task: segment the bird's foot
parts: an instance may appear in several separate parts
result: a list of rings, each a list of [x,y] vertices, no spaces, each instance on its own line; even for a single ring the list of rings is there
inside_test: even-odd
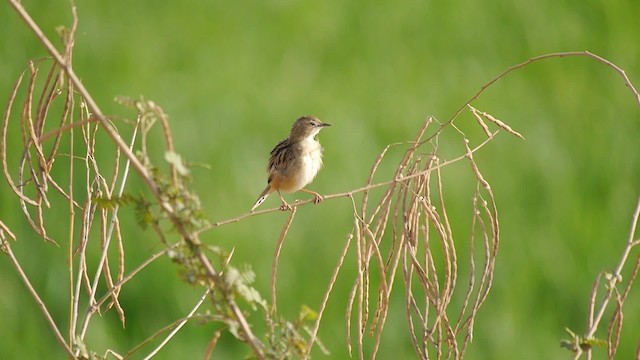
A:
[[[317,192],[302,188],[300,191],[305,192],[314,196],[313,202],[315,203],[313,204],[317,204],[323,201],[324,199],[324,197],[318,193]]]
[[[284,211],[288,211],[292,209],[291,205],[290,205],[285,201],[283,201],[281,206],[280,209],[280,210]]]

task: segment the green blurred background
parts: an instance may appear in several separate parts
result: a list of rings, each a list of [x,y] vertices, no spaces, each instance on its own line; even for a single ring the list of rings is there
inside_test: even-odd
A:
[[[75,69],[106,114],[126,114],[113,100],[115,95],[143,96],[160,104],[169,115],[178,151],[190,161],[210,164],[211,169],[195,169],[193,185],[210,219],[216,221],[246,213],[265,184],[264,168],[270,148],[285,136],[296,117],[310,113],[334,125],[319,136],[325,148],[325,167],[311,188],[325,194],[351,190],[364,185],[372,162],[388,143],[413,139],[426,116],[433,115],[443,122],[483,85],[511,65],[548,52],[589,50],[620,65],[636,85],[640,83],[640,2],[636,1],[416,1],[193,1],[173,2],[112,0],[108,1],[78,1],[79,24],[74,59]],[[618,74],[588,58],[564,58],[537,63],[508,76],[494,86],[474,105],[509,123],[527,138],[524,142],[503,133],[476,157],[495,193],[500,214],[502,240],[492,292],[478,316],[468,359],[568,359],[570,354],[558,346],[566,326],[581,333],[585,326],[589,291],[599,271],[614,269],[622,252],[640,189],[639,108]],[[335,199],[318,206],[301,207],[283,250],[279,271],[279,309],[292,319],[303,303],[316,310],[352,223],[349,199]],[[162,326],[187,314],[199,293],[180,281],[175,265],[162,258],[125,287],[121,297],[128,318],[124,331],[112,310],[90,328],[90,349],[125,351]],[[5,359],[64,358],[63,353],[6,257],[0,260],[0,353]],[[30,277],[64,330],[68,317],[65,248],[42,244],[24,221],[17,202],[4,181],[0,189],[0,217],[20,238],[13,248]],[[235,251],[235,263],[250,263],[257,274],[256,287],[268,295],[273,250],[287,214],[271,213],[207,232],[203,240]],[[4,107],[12,84],[29,59],[45,56],[45,52],[7,3],[0,4],[0,98]],[[319,333],[332,355],[318,358],[347,359],[344,314],[355,265],[351,251]],[[415,359],[407,333],[402,294],[395,296],[379,358]],[[215,326],[189,324],[156,358],[200,358]],[[22,1],[48,36],[56,38],[54,27],[71,23],[66,1],[27,1]],[[640,295],[637,287],[627,302],[619,359],[632,358],[637,344]],[[127,242],[127,270],[162,247],[150,231]],[[467,183],[454,179],[446,186],[455,210],[472,201]],[[225,335],[214,355],[220,359],[240,359],[248,350]],[[400,151],[390,153],[383,169],[391,169],[402,155]],[[65,234],[64,213],[54,233]],[[453,212],[450,217],[468,219],[468,211]],[[277,206],[276,198],[267,200],[265,207]],[[461,152],[458,143],[447,156]],[[380,181],[389,178],[390,171],[379,175]],[[595,358],[606,357],[601,348]],[[473,121],[466,115],[460,123]]]

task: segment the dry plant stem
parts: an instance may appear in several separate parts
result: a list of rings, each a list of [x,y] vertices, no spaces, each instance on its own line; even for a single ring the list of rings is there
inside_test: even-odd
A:
[[[593,288],[590,303],[589,319],[586,337],[588,339],[593,338],[604,315],[604,313],[615,291],[616,295],[616,285],[622,281],[621,274],[632,248],[637,245],[636,234],[637,227],[640,216],[640,200],[639,198],[633,217],[629,235],[625,249],[618,265],[615,271],[607,281],[607,291],[597,312],[594,317],[593,311],[596,299],[595,297],[598,287],[600,276],[597,278]],[[626,297],[631,285],[637,274],[640,263],[640,256],[637,263],[622,300]],[[578,349],[576,355],[579,356],[582,350]],[[618,307],[623,306],[619,302]],[[620,311],[618,316],[622,316]],[[621,327],[621,319],[620,324]]]
[[[69,232],[67,260],[68,262],[68,276],[70,304],[70,318],[68,330],[69,344],[75,344],[75,334],[77,327],[79,302],[80,296],[80,284],[84,269],[80,264],[78,267],[78,280],[75,293],[74,290],[74,262],[73,258],[74,254],[75,220],[75,209],[74,190],[73,182],[69,181],[69,187],[68,191],[69,201]],[[73,154],[75,153],[74,130],[72,127],[70,130],[69,150],[71,155],[69,158],[69,179],[74,179],[74,158]],[[73,98],[72,91],[68,91],[68,99],[72,104]]]
[[[103,113],[75,73],[71,65],[57,50],[36,24],[18,0],[8,0],[18,14],[33,32],[49,53],[59,65],[78,92],[84,99],[88,108],[100,123],[107,134],[129,160],[134,168],[157,200],[159,205],[166,214],[185,241],[195,246],[199,246],[200,242],[196,234],[189,233],[174,212],[171,206],[167,202],[163,201],[160,190],[146,168],[134,154],[129,150],[127,145],[122,139]],[[242,312],[234,301],[230,300],[229,305],[234,315],[237,319],[248,343],[259,360],[264,358],[261,348]],[[218,284],[222,281],[206,256],[200,251],[196,250],[196,255],[204,267],[208,276]],[[72,8],[76,7],[72,3]],[[220,285],[220,289],[225,288]]]
[[[470,276],[468,286],[468,290],[465,296],[458,320],[455,326],[455,331],[458,332],[463,326],[468,325],[468,321],[462,322],[463,316],[466,312],[472,295],[472,290],[474,289],[476,277],[475,273],[476,269],[475,260],[475,254],[476,234],[475,230],[478,223],[482,226],[481,232],[486,240],[486,228],[478,215],[479,212],[478,207],[478,196],[476,195],[473,200],[473,214],[471,228],[469,247],[470,271],[469,270]],[[470,331],[467,335],[471,341],[472,334]],[[470,320],[471,316],[467,319]],[[472,326],[468,327],[472,329]]]
[[[385,269],[384,261],[378,245],[378,243],[381,238],[376,236],[367,226],[361,226],[357,225],[357,228],[366,236],[362,237],[370,239],[366,255],[367,261],[365,267],[369,268],[369,262],[373,253],[375,255],[380,273],[380,278],[379,301],[383,301],[387,293],[388,285]],[[376,317],[372,321],[371,330],[370,332],[373,333],[376,326]],[[357,223],[364,223],[364,220],[360,218],[356,213],[354,216]],[[364,333],[364,325],[362,330]],[[377,317],[378,312],[376,312]]]
[[[53,319],[46,306],[29,280],[28,276],[24,272],[12,251],[9,243],[5,241],[4,248],[5,252],[9,257],[16,271],[38,305],[38,306],[44,315],[47,322],[52,330],[57,341],[65,350],[71,358],[75,358],[73,352],[65,340],[62,334],[57,327],[54,319]]]
[[[353,234],[349,234],[346,241],[341,254],[337,265],[335,268],[331,278],[329,282],[328,287],[324,294],[312,332],[306,348],[305,358],[310,358],[310,353],[316,340],[322,318],[331,293],[335,284],[337,280],[338,275],[344,263],[345,258],[353,238]]]
[[[177,324],[177,325],[158,346],[150,353],[143,359],[145,360],[150,359],[158,353],[170,340],[186,323],[195,313],[199,308],[210,293],[212,289],[207,289],[196,304],[185,318]]]
[[[211,359],[212,354],[216,347],[219,339],[221,335],[221,331],[217,330],[219,331],[215,331],[212,337],[207,346],[207,348],[203,357],[204,360],[208,360]]]
[[[21,73],[21,74],[15,84],[7,105],[3,121],[2,132],[2,136],[0,139],[2,141],[2,145],[0,149],[2,160],[3,171],[6,179],[15,194],[20,198],[21,202],[27,203],[33,206],[39,206],[39,204],[24,195],[20,189],[15,185],[9,172],[7,161],[7,144],[6,142],[8,125],[12,107],[19,87],[25,74],[26,70]]]
[[[104,358],[107,359],[109,358],[106,356],[110,355],[112,356],[117,360],[122,360],[125,358],[118,353],[110,349],[107,349],[105,352]]]
[[[403,199],[404,218],[401,225],[404,236],[401,240],[405,247],[405,260],[404,271],[406,287],[406,310],[412,341],[417,354],[422,358],[428,358],[428,343],[434,344],[436,357],[461,357],[466,345],[470,341],[473,319],[491,284],[491,279],[499,235],[497,231],[497,214],[490,189],[477,168],[471,156],[473,151],[469,148],[465,134],[461,132],[467,151],[467,156],[478,181],[480,188],[487,192],[491,201],[491,208],[487,208],[483,199],[483,207],[492,226],[488,229],[482,226],[481,231],[484,235],[491,234],[491,241],[485,241],[485,266],[473,309],[465,321],[461,323],[474,290],[475,282],[471,276],[461,311],[454,327],[445,311],[452,298],[457,276],[457,261],[452,233],[444,204],[442,180],[436,158],[432,158],[426,165],[426,169],[435,169],[435,182],[430,172],[426,172],[418,168],[419,158],[408,171],[412,175],[421,174],[410,181],[402,182],[403,189],[397,197]],[[437,276],[438,270],[435,266],[435,258],[431,251],[436,243],[430,242],[431,233],[435,235],[442,251],[442,274],[444,279],[441,286]],[[421,310],[411,290],[414,277],[419,282],[428,301]],[[458,333],[464,329],[460,324],[467,327],[467,333],[459,345],[456,339]],[[423,229],[424,245],[419,247],[418,229]],[[438,202],[436,207],[432,202],[431,184],[436,187],[435,198]],[[423,219],[415,209],[418,202],[423,204],[421,210],[425,214]],[[435,317],[427,328],[430,310],[430,306],[435,312]],[[416,324],[420,324],[423,331],[421,335],[417,334]],[[423,255],[419,256],[419,248],[423,248]],[[413,313],[417,319],[414,324]],[[420,221],[427,221],[423,226]]]
[[[375,254],[381,268],[386,268],[387,265],[382,264],[376,244],[367,244],[366,239],[372,239],[379,238],[384,232],[384,228],[386,221],[380,221],[373,232],[368,229],[375,215],[380,215],[385,218],[389,212],[389,207],[391,203],[391,194],[388,192],[383,201],[376,208],[374,212],[371,216],[371,220],[366,224],[361,218],[354,223],[356,229],[355,233],[356,237],[357,253],[361,255],[357,263],[363,264],[367,264],[371,256]],[[431,163],[423,170],[412,171],[410,175],[400,176],[402,170],[407,166],[407,162],[412,158],[408,155],[399,167],[398,173],[393,180],[388,181],[376,184],[368,184],[365,187],[344,193],[330,195],[325,198],[342,197],[352,197],[354,193],[365,191],[379,187],[387,186],[398,183],[407,184],[413,179],[418,179],[427,176],[432,171],[437,171],[446,165],[466,159],[472,154],[491,140],[493,136],[476,147],[472,149],[468,149],[467,153],[454,159],[445,162],[435,163]],[[360,278],[356,283],[355,291],[360,294],[359,301],[359,337],[358,341],[359,347],[359,357],[363,358],[362,337],[364,333],[364,325],[368,317],[367,312],[367,307],[362,305],[368,303],[367,296],[368,291],[364,291],[368,286],[368,274],[366,277],[368,266],[365,266]],[[444,224],[440,229],[441,238],[444,246],[446,246],[449,258],[447,268],[450,276],[446,285],[442,300],[450,301],[452,288],[455,284],[455,277],[452,275],[456,268],[454,263],[455,259],[455,253],[453,253],[452,241],[450,237],[451,230],[445,215],[443,218]],[[444,312],[443,303],[437,307],[437,323],[444,321],[442,329],[450,339],[453,336],[454,330],[449,324]],[[480,304],[486,298],[486,294],[488,289],[487,285],[490,285],[490,277],[484,276],[479,296],[474,302],[473,311],[476,312]],[[276,208],[245,215],[213,224],[207,229],[209,229],[229,223],[239,221],[249,216],[271,212],[280,211],[279,208]],[[487,254],[495,254],[496,247],[493,248],[488,244]],[[437,285],[437,281],[430,285],[423,284],[424,289],[430,289]],[[394,262],[397,264],[400,258],[390,255],[386,263],[395,258]],[[387,290],[385,295],[385,291],[381,291],[379,296],[388,297],[391,290]],[[356,293],[352,292],[349,303],[353,304]],[[299,206],[313,201],[309,200],[304,202],[298,202],[294,206]],[[489,270],[493,268],[492,264],[486,264],[485,271]],[[481,181],[482,187],[487,188],[488,184],[484,181]],[[487,255],[490,263],[496,256]],[[458,349],[453,349],[453,354],[459,354]],[[423,339],[428,339],[430,335],[425,333]],[[429,259],[428,263],[433,267],[433,261]],[[468,332],[466,339],[469,341],[471,337]],[[468,325],[473,323],[468,320],[464,324]],[[376,342],[378,343],[380,332],[378,332]],[[478,172],[479,179],[484,180]],[[349,313],[347,317],[348,323],[350,318]],[[377,311],[384,313],[385,309]],[[376,166],[371,173],[375,173]],[[440,195],[440,202],[444,201]],[[373,322],[377,321],[377,314]],[[435,268],[430,270],[435,273]],[[434,307],[437,303],[433,300]],[[378,300],[384,302],[384,298]],[[413,307],[417,309],[415,302]],[[416,141],[414,147],[419,143]],[[418,259],[414,259],[414,264]]]
[[[253,333],[245,317],[236,302],[232,298],[228,298],[228,305],[235,317],[244,333],[246,342],[251,346],[254,353],[258,359],[264,359],[264,355],[262,351],[262,348],[258,340]],[[196,248],[196,252],[195,254],[207,272],[207,276],[213,280],[217,284],[224,284],[224,280],[220,278],[219,274],[214,269],[206,255],[201,252],[199,248]]]
[[[37,104],[36,115],[37,116],[35,125],[37,132],[37,137],[40,138],[42,134],[47,117],[49,106],[57,95],[57,85],[59,78],[55,77],[52,85],[52,80],[57,73],[57,65],[52,62],[51,68],[45,81],[45,83],[42,88],[42,92]],[[51,165],[48,161],[46,165]],[[47,88],[49,90],[47,96]],[[64,116],[61,120],[64,121]]]
[[[19,168],[18,180],[22,188],[27,182],[24,177],[25,168],[28,164],[28,179],[34,183],[35,195],[37,204],[36,209],[37,225],[33,220],[31,215],[25,203],[21,202],[22,208],[26,218],[37,234],[41,235],[46,240],[56,243],[46,235],[46,230],[44,226],[42,214],[42,204],[49,206],[46,196],[46,181],[41,181],[33,163],[30,144],[34,135],[32,130],[34,126],[32,114],[33,100],[33,96],[37,74],[37,70],[32,61],[28,64],[30,73],[29,82],[27,86],[27,95],[23,105],[21,116],[22,121],[20,127],[24,148],[22,157]],[[36,151],[38,167],[42,170],[39,172],[46,172],[46,168],[42,166],[44,156],[41,151]]]
[[[158,330],[153,334],[146,339],[129,350],[124,356],[120,356],[121,359],[129,359],[143,347],[155,339],[162,334],[171,330],[176,326],[182,322],[186,320],[194,320],[202,318],[206,319],[211,317],[210,315],[200,314],[196,314],[190,317],[181,318],[169,324]]]
[[[468,342],[472,340],[473,335],[472,328],[473,330],[474,319],[472,315],[468,316],[464,318],[468,308],[476,281],[475,251],[476,237],[476,227],[479,226],[482,228],[480,232],[485,241],[485,249],[489,248],[488,243],[487,230],[484,222],[479,216],[478,199],[479,195],[475,195],[473,201],[473,213],[471,229],[469,250],[470,254],[470,275],[467,292],[460,312],[460,315],[455,325],[454,331],[457,333],[463,329],[463,327],[467,327],[467,330],[461,351],[461,356],[464,355]],[[472,310],[472,314],[476,312],[478,308],[478,303],[476,299],[475,305]],[[488,257],[485,257],[485,267],[488,261]],[[487,272],[486,266],[484,270],[483,274]]]
[[[388,188],[379,204],[374,210],[368,222],[364,221],[364,216],[360,216],[353,200],[352,194],[349,195],[352,201],[354,216],[354,232],[356,236],[356,252],[359,271],[350,296],[347,308],[347,338],[350,354],[351,352],[351,314],[356,294],[358,294],[358,330],[357,334],[358,358],[364,358],[363,347],[363,337],[369,317],[369,264],[372,254],[375,252],[379,261],[379,269],[382,275],[378,296],[378,305],[371,326],[370,334],[374,333],[380,318],[380,309],[385,307],[387,288],[387,283],[385,269],[376,239],[381,238],[388,216],[391,197],[396,184],[393,184]],[[377,169],[386,152],[393,145],[389,145],[382,152],[376,160],[370,173],[367,185],[370,185]],[[362,209],[363,215],[366,211],[366,206],[368,199],[368,191],[363,192]],[[377,223],[373,232],[369,229],[377,214],[382,220]],[[372,359],[377,352],[377,341],[381,332],[377,333],[372,355]],[[398,171],[394,177],[398,178]]]
[[[289,218],[284,226],[278,239],[275,252],[272,266],[271,283],[271,307],[272,305],[271,313],[276,316],[277,312],[277,294],[276,289],[277,271],[280,253],[286,236],[294,219],[297,208],[293,207],[290,212]]]
[[[363,192],[362,216],[354,209],[354,224],[359,272],[349,301],[351,310],[354,300],[358,299],[358,336],[359,358],[364,358],[363,337],[369,317],[370,266],[373,255],[379,268],[382,280],[378,293],[378,304],[371,323],[371,334],[377,333],[372,358],[376,354],[385,317],[393,276],[388,277],[389,265],[394,275],[402,252],[404,259],[405,280],[407,284],[407,314],[415,347],[421,358],[428,358],[427,344],[431,342],[444,347],[437,346],[437,357],[460,357],[470,339],[474,316],[480,305],[485,299],[491,286],[498,243],[498,218],[492,192],[473,160],[472,154],[493,138],[482,118],[489,120],[504,130],[513,133],[507,125],[485,113],[471,110],[489,139],[472,150],[466,141],[467,154],[450,161],[431,163],[420,171],[420,160],[413,159],[415,149],[426,142],[435,141],[442,130],[489,87],[512,71],[522,68],[533,62],[555,57],[582,56],[590,57],[616,70],[623,78],[640,104],[640,97],[623,70],[608,61],[589,52],[569,52],[543,55],[511,67],[487,84],[455,113],[452,118],[430,137],[421,141],[420,135],[399,166],[394,179],[376,184],[372,183],[375,172],[387,149],[381,154],[373,168],[366,186],[349,192],[330,195],[324,198],[348,197],[353,200],[353,193]],[[475,300],[471,297],[476,281],[471,278],[460,317],[453,328],[445,311],[456,285],[457,261],[452,235],[445,209],[439,171],[442,167],[467,158],[480,186],[488,195],[488,201],[483,199],[479,188],[473,209],[484,214],[475,216],[471,243],[473,248],[476,224],[484,236],[485,261]],[[127,158],[155,196],[164,213],[169,217],[184,240],[195,248],[194,252],[215,284],[220,284],[222,280],[210,261],[198,248],[200,232],[251,216],[279,210],[266,210],[215,223],[205,229],[190,234],[168,203],[163,201],[161,192],[149,172],[126,145],[74,73],[71,64],[72,35],[66,44],[64,57],[58,53],[17,0],[8,0],[51,54],[78,92],[86,101],[91,113]],[[3,125],[2,153],[3,167],[11,185],[21,199],[23,207],[32,226],[47,240],[42,215],[42,204],[48,205],[45,188],[50,180],[48,174],[51,158],[46,160],[41,146],[42,130],[53,92],[41,95],[35,119],[31,113],[33,91],[29,91],[28,98],[23,109],[23,117],[27,120],[22,128],[25,151],[20,174],[22,179],[24,164],[38,163],[43,170],[37,173],[34,167],[30,167],[30,178],[35,184],[35,200],[29,199],[11,182],[6,165],[6,132],[9,110]],[[618,268],[609,283],[603,304],[596,316],[591,313],[589,335],[594,334],[614,291],[618,309],[609,325],[610,343],[616,342],[609,354],[614,354],[622,322],[622,304],[630,288],[631,282],[622,298],[615,288],[632,247],[638,244],[634,237],[640,206],[640,201],[634,219],[631,236]],[[95,306],[96,287],[103,268],[111,289],[110,294],[116,297],[120,287],[111,280],[106,253],[113,231],[117,226],[115,215],[107,231],[105,227],[107,215],[103,211],[103,255],[93,281],[89,283],[84,254],[81,255],[75,297],[77,301],[82,280],[91,285],[89,309],[82,327],[81,336],[85,335],[89,317],[100,308]],[[230,298],[229,305],[247,341],[258,359],[264,358],[261,348],[238,306]],[[279,239],[272,272],[272,299],[275,312],[276,294],[275,290],[277,265],[282,244],[298,206],[313,202],[309,200],[295,205]],[[394,217],[393,246],[385,262],[379,247],[391,213]],[[367,216],[366,212],[369,190],[387,185],[387,191],[371,215]],[[429,239],[432,235],[437,238],[431,243],[441,245],[444,266],[442,283],[438,281],[435,257],[429,248]],[[42,303],[23,273],[18,270],[66,349],[71,352]],[[437,171],[438,178],[436,188],[441,210],[431,209],[430,188],[432,171]],[[322,303],[322,313],[352,238],[349,237]],[[87,226],[93,221],[96,207],[89,202],[84,205],[83,217]],[[426,296],[424,303],[418,303],[411,291],[414,278]],[[165,114],[160,114],[168,149],[173,149]],[[468,330],[460,353],[455,336],[466,326]],[[36,207],[37,223],[33,221],[26,209],[26,203]],[[319,316],[307,352],[311,351],[320,322]],[[422,326],[421,340],[415,333],[414,320]],[[73,219],[74,209],[73,193],[70,189],[70,210]],[[31,64],[30,90],[35,80],[35,70]],[[471,314],[462,322],[463,315],[471,302]],[[395,229],[397,217],[402,217],[402,229]],[[75,329],[77,314],[77,302],[71,323]],[[173,165],[171,169],[173,181],[178,182],[176,170]],[[87,180],[90,174],[90,153],[87,157]],[[435,311],[434,323],[429,323],[429,311]],[[74,15],[74,32],[76,24],[75,7],[71,4]],[[425,245],[419,246],[420,236],[424,237]],[[86,194],[91,195],[93,190],[88,185]],[[631,283],[640,265],[640,257]],[[83,233],[88,235],[89,229],[85,226]],[[81,245],[82,253],[86,247],[85,241]],[[421,201],[424,192],[428,201]],[[410,175],[402,176],[407,168]],[[396,201],[392,210],[393,193]],[[30,153],[30,143],[35,154]],[[12,257],[15,265],[19,268],[17,261]],[[17,84],[9,106],[17,90]],[[71,246],[68,257],[72,257]],[[122,277],[122,267],[118,279]]]
[[[592,286],[590,294],[591,294],[588,305],[588,311],[587,309],[588,314],[587,323],[587,329],[591,329],[593,326],[595,310],[597,293],[598,288],[600,284],[600,281],[602,277],[602,273],[599,273],[596,278]]]
[[[368,178],[366,184],[370,186],[373,182],[374,176],[379,166],[387,152],[392,146],[399,145],[403,143],[394,143],[387,145],[376,159],[372,167]],[[361,217],[366,220],[367,216],[366,212],[369,195],[369,191],[365,190],[363,193],[363,197],[361,211]],[[369,218],[372,219],[375,214],[375,210],[373,215]],[[431,119],[430,117],[427,119]],[[376,211],[380,209],[378,208]]]
[[[29,149],[31,144],[33,144],[36,151],[36,159],[40,167],[46,170],[46,161],[41,147],[38,143],[36,134],[35,133],[32,110],[34,87],[35,87],[36,75],[37,70],[34,68],[33,62],[29,62],[29,66],[31,74],[27,95],[27,99],[23,107],[24,118],[29,120],[25,122],[27,134],[23,133],[23,141],[26,149]],[[26,150],[23,159],[23,164],[25,158],[31,163],[31,156],[30,151]],[[37,187],[39,196],[44,196],[44,192],[43,185],[39,184]],[[40,181],[32,169],[32,180],[37,183]],[[22,131],[26,131],[23,127]]]
[[[158,113],[158,117],[160,120],[164,135],[167,148],[167,151],[171,152],[175,152],[173,141],[171,134],[168,118],[164,113],[161,108],[155,106],[154,110]],[[174,183],[178,183],[178,174],[175,166],[171,166],[170,169],[172,177]]]
[[[481,230],[482,237],[484,241],[484,266],[478,287],[475,301],[471,310],[471,314],[476,314],[482,304],[487,298],[492,282],[498,246],[497,212],[494,213],[487,205],[485,200],[479,196],[474,197],[474,210],[476,214],[477,221],[474,225],[477,223]],[[472,340],[473,334],[474,316],[470,314],[463,323],[468,328],[462,350],[463,355],[468,342]],[[482,212],[478,209],[482,209],[488,220],[490,225],[488,228],[485,222],[480,216]],[[473,281],[471,281],[469,287],[468,293],[470,294],[473,289]],[[482,203],[480,207],[476,206],[478,202]],[[475,232],[475,225],[471,232]],[[465,299],[465,309],[467,301],[469,300]],[[492,200],[493,210],[495,208]],[[462,318],[464,313],[460,313]]]
[[[324,196],[324,200],[336,198],[349,198],[355,194],[387,186],[405,181],[417,177],[422,176],[431,171],[445,167],[463,160],[467,158],[467,154],[442,162],[432,167],[414,174],[408,175],[403,177],[374,184],[367,185],[360,188],[349,191],[327,195]],[[281,207],[276,207],[252,212],[248,212],[236,217],[219,221],[208,225],[196,231],[195,234],[198,235],[215,228],[232,223],[237,223],[247,218],[268,213],[282,212]],[[313,199],[299,201],[294,204],[291,204],[292,207],[298,207],[313,203]],[[472,153],[475,153],[493,139],[486,139],[477,146],[471,149]],[[494,136],[498,133],[494,132]]]
[[[381,333],[386,316],[390,291],[387,287],[389,283],[386,279],[387,264],[385,265],[378,248],[378,244],[384,234],[391,208],[392,195],[395,190],[395,183],[389,186],[382,199],[374,210],[367,223],[363,222],[363,227],[356,226],[358,233],[363,232],[361,239],[371,239],[363,260],[365,265],[364,272],[368,274],[367,268],[373,253],[376,253],[379,268],[383,274],[378,295],[378,302],[370,330],[370,335],[376,334],[373,346],[372,358],[376,357],[381,338]],[[403,173],[415,153],[419,140],[423,135],[433,118],[429,117],[424,123],[417,137],[396,170],[395,179],[410,180],[400,182],[404,185],[411,182],[410,178],[406,177]],[[361,358],[362,356],[362,336],[368,317],[368,286],[360,287],[360,291],[367,289],[362,299],[359,303],[359,310],[365,312],[360,314],[360,331],[358,341]],[[403,186],[396,197],[397,199],[406,198],[406,186]],[[376,216],[380,216],[373,232],[369,229]],[[394,237],[392,249],[395,249],[395,245],[398,241],[395,232],[395,222],[394,224]],[[394,220],[398,213],[400,201],[396,201]],[[375,163],[371,173],[370,182],[379,162]],[[394,256],[393,250],[388,256],[387,265]],[[411,223],[409,219],[404,219],[403,224]],[[392,271],[392,279],[395,274],[395,267]],[[399,258],[394,262],[397,266]],[[363,279],[368,282],[368,276]],[[363,204],[367,203],[365,197]],[[375,332],[379,325],[379,331]]]
[[[365,240],[360,228],[360,221],[356,218],[354,218],[354,229],[356,236],[356,249],[358,269],[358,273],[353,292],[359,296],[356,296],[358,307],[357,316],[358,314],[358,328],[356,341],[358,346],[358,355],[360,360],[364,360],[363,344],[364,326],[362,324],[366,322],[368,307],[368,292],[367,283],[368,273],[366,263],[364,260],[364,253],[366,245]]]
[[[381,339],[381,335],[384,322],[384,315],[388,307],[388,297],[390,293],[389,284],[385,270],[384,262],[375,235],[371,232],[369,228],[365,228],[366,231],[371,240],[370,243],[375,251],[376,256],[380,273],[380,283],[378,291],[378,301],[374,317],[371,321],[369,333],[370,337],[375,335],[374,344],[371,356],[372,359],[375,359],[378,351]],[[364,332],[366,325],[363,321],[361,331]]]
[[[116,228],[117,248],[118,256],[117,258],[118,262],[117,267],[118,271],[115,278],[118,283],[121,281],[124,276],[125,271],[124,250],[124,245],[120,228],[119,221],[116,221]],[[109,289],[115,289],[112,296],[112,300],[106,307],[107,311],[111,306],[114,306],[120,318],[122,324],[124,327],[125,319],[124,310],[121,305],[119,301],[119,297],[121,289],[114,284],[113,276],[110,273],[107,277],[107,285]],[[106,269],[108,270],[111,268],[107,265]],[[105,212],[105,220],[106,218],[106,210],[102,210]]]
[[[97,286],[108,255],[109,246],[117,218],[119,207],[117,203],[113,210],[112,218],[108,232],[102,246],[103,251],[95,273],[91,288],[89,304],[85,314],[80,332],[80,339],[84,339],[91,317],[99,308],[96,304],[95,298],[97,290]],[[120,197],[123,195],[128,176],[130,165],[130,161],[126,160],[125,167],[118,195]],[[135,126],[130,143],[130,152],[133,148],[137,137],[138,126]],[[91,199],[91,189],[88,188],[88,199]],[[87,187],[91,182],[87,181]],[[89,174],[86,175],[89,179]],[[77,286],[80,286],[79,281]],[[80,291],[77,288],[77,293]],[[87,123],[88,126],[91,123]]]
[[[27,25],[34,33],[38,39],[58,64],[76,88],[77,92],[82,95],[92,113],[102,125],[105,131],[114,142],[130,159],[134,167],[148,187],[151,189],[155,196],[159,196],[159,192],[157,186],[144,166],[135,155],[128,150],[127,146],[93,99],[84,85],[79,79],[72,68],[71,63],[60,54],[23,7],[19,1],[15,0],[9,0],[9,2]],[[71,8],[76,8],[73,4]]]
[[[351,291],[348,298],[345,317],[346,319],[346,333],[347,347],[350,357],[352,357],[352,349],[351,326],[351,320],[353,305],[355,300],[356,292],[356,286],[354,286]]]
[[[603,274],[599,274],[592,287],[588,310],[587,329],[587,333],[584,339],[591,339],[593,338],[604,315],[606,309],[614,294],[615,294],[616,307],[608,326],[608,346],[609,358],[613,358],[618,347],[623,318],[622,307],[640,270],[640,256],[637,257],[636,263],[628,280],[626,288],[622,295],[617,290],[616,285],[622,282],[621,273],[628,258],[629,254],[633,247],[640,245],[640,242],[636,235],[638,223],[640,216],[640,197],[632,220],[630,232],[625,249],[617,268],[614,273],[609,275],[606,280],[606,287],[607,291],[599,308],[596,315],[594,314],[597,293],[600,283]],[[592,355],[591,349],[583,350],[579,345],[574,354],[574,359],[579,359],[584,352],[589,360]]]
[[[161,251],[154,254],[143,262],[137,267],[124,277],[117,283],[106,292],[100,299],[95,302],[95,307],[100,307],[107,300],[111,297],[113,293],[123,285],[130,280],[142,270],[154,261],[163,256],[170,250],[175,248],[180,244],[174,244],[174,245]]]
[[[93,123],[97,122],[97,119],[93,117],[90,117],[85,119],[81,119],[72,123],[58,127],[45,134],[39,138],[39,143],[42,144],[54,137],[56,137],[56,142],[59,142],[60,135],[61,135],[68,131],[72,134],[72,129],[76,128],[81,127],[91,122]],[[71,95],[71,91],[69,94]]]
[[[616,306],[614,310],[614,313],[611,319],[607,330],[608,336],[608,345],[607,343],[608,357],[610,359],[614,359],[615,354],[619,345],[623,319],[623,315],[622,311],[623,303],[619,296],[616,296]]]
[[[630,252],[633,247],[639,245],[638,240],[636,240],[636,231],[638,223],[640,216],[640,198],[639,198],[637,206],[633,215],[628,241],[621,259],[613,275],[615,279],[621,278],[621,273],[624,266],[625,265]]]
[[[619,67],[608,60],[588,51],[581,51],[577,52],[563,52],[546,54],[531,58],[519,64],[514,65],[505,70],[492,80],[482,86],[480,90],[475,94],[455,112],[451,118],[441,126],[443,128],[450,124],[455,119],[460,115],[465,108],[480,97],[487,89],[510,73],[528,66],[529,64],[553,58],[574,57],[588,57],[593,59],[610,67],[622,77],[626,85],[632,92],[639,106],[640,104],[640,95],[629,79],[624,70]]]
[[[3,249],[2,246],[4,246],[4,241],[8,241],[4,235],[3,231],[7,233],[11,239],[12,238],[15,242],[16,238],[14,233],[0,220],[0,251],[4,250]]]

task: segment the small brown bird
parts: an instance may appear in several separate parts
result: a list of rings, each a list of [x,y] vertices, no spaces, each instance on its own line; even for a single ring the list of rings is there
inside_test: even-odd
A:
[[[268,176],[268,184],[250,211],[254,211],[272,192],[277,192],[282,202],[281,210],[292,209],[282,196],[281,192],[291,192],[302,191],[314,195],[314,203],[322,202],[323,198],[319,193],[303,188],[312,181],[322,166],[322,148],[320,144],[315,138],[323,127],[332,126],[312,116],[305,116],[296,120],[292,127],[289,137],[277,144],[271,152],[267,168]]]

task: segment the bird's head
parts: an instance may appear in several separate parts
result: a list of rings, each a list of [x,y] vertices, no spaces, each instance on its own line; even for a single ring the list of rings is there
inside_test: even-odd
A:
[[[332,124],[324,123],[317,118],[313,116],[303,116],[296,120],[291,129],[290,138],[297,139],[301,139],[305,138],[314,137],[319,133],[322,128],[329,126]]]

